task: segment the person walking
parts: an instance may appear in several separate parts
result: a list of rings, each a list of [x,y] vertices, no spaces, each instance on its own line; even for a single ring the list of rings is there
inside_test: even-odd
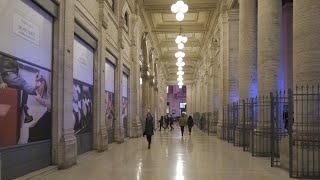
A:
[[[194,125],[193,119],[192,116],[189,116],[187,121],[187,125],[189,130],[189,135],[191,135],[192,128]]]
[[[169,117],[170,116],[166,115],[164,120],[165,122],[165,127],[168,128],[169,128]]]
[[[170,125],[170,129],[171,127],[170,131],[174,130],[173,126],[172,126],[174,122],[172,115],[170,115],[169,121]]]
[[[158,131],[161,131],[161,126],[164,130],[165,132],[164,121],[164,117],[162,115],[160,121],[159,119],[160,126],[160,130]]]
[[[184,134],[184,127],[186,126],[187,120],[185,113],[182,113],[182,115],[180,119],[179,120],[179,125],[181,129],[181,133],[183,137]]]
[[[143,135],[143,136],[147,135],[146,136],[148,143],[148,149],[150,149],[151,145],[152,134],[153,136],[154,134],[154,127],[153,118],[150,112],[148,112],[147,115],[145,125],[145,129]]]

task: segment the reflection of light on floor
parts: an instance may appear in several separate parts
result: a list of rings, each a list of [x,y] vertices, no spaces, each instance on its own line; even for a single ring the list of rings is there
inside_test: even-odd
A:
[[[140,160],[138,167],[137,176],[137,180],[140,180],[141,175],[141,171],[142,167],[141,169],[142,163]]]
[[[182,155],[180,155],[182,154],[178,155],[178,158],[176,166],[176,179],[174,180],[184,180],[183,171],[183,166]]]

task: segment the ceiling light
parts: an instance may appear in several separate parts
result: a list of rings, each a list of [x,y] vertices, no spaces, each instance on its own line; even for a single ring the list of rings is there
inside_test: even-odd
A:
[[[177,4],[173,4],[171,7],[171,11],[174,13],[177,13],[179,10],[179,8]]]
[[[185,43],[189,40],[188,39],[185,35],[183,38],[182,36],[182,42]]]
[[[179,85],[180,90],[182,87],[182,85]]]
[[[183,76],[181,75],[179,75],[178,78],[182,78],[183,80]]]
[[[184,48],[184,44],[183,43],[179,43],[178,45],[178,49],[182,50]]]
[[[184,19],[184,15],[180,10],[176,15],[177,22],[178,21],[182,21]]]
[[[178,44],[182,42],[183,38],[184,37],[179,34],[176,38],[175,42]]]
[[[180,62],[180,66],[183,66],[181,67],[185,66],[185,62]]]
[[[178,70],[177,75],[184,75],[184,72],[183,71],[179,71]]]
[[[177,62],[182,62],[183,60],[182,56],[181,58],[180,56],[178,59],[177,57]]]
[[[179,71],[182,71],[183,69],[182,65],[181,67],[180,65],[178,68]]]
[[[183,82],[179,82],[178,84],[179,86],[183,86]]]
[[[186,13],[188,10],[188,5],[183,3],[183,5],[181,5],[180,10],[182,13]]]
[[[179,81],[183,81],[183,78],[184,77],[180,76],[176,79]]]

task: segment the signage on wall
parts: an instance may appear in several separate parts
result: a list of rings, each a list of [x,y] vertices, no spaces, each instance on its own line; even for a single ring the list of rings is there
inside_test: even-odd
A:
[[[21,37],[38,46],[40,45],[40,31],[39,26],[33,23],[27,19],[18,14],[15,13],[13,16],[13,32],[17,35]]]
[[[73,68],[73,77],[78,80],[93,86],[93,58],[94,52],[93,48],[92,48],[79,38],[75,35],[74,44],[74,49]]]
[[[0,43],[0,52],[7,54],[27,63],[29,63],[48,70],[52,70],[52,47],[53,21],[53,17],[51,16],[31,1],[21,0],[0,0],[0,21],[1,22],[0,35],[1,42],[6,42],[4,43]]]

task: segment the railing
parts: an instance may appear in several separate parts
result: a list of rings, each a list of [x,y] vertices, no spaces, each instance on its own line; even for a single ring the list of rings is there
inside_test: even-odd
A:
[[[304,86],[296,87],[294,91],[289,89],[288,93],[284,92],[273,92],[268,96],[262,96],[224,105],[222,108],[222,139],[227,141],[235,146],[242,147],[244,151],[250,151],[252,156],[265,157],[270,157],[272,167],[281,167],[289,170],[290,177],[299,178],[320,179],[320,87],[319,86]],[[217,111],[215,117],[218,119]]]

